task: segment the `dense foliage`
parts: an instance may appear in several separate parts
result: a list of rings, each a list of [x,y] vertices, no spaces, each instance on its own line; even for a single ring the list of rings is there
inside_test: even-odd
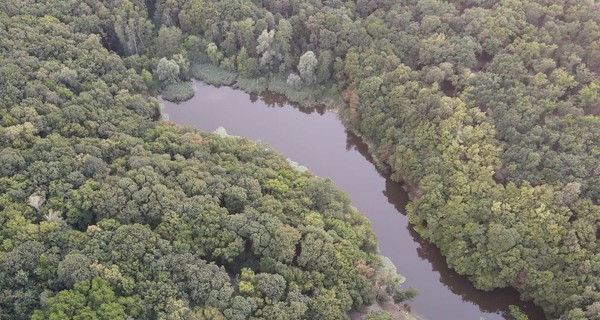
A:
[[[312,101],[314,92],[339,92],[348,104],[342,113],[348,125],[372,143],[372,152],[397,180],[405,180],[415,198],[408,213],[418,232],[441,248],[450,266],[484,290],[512,286],[544,308],[548,316],[566,319],[598,319],[600,314],[600,127],[600,7],[592,0],[452,0],[361,0],[353,1],[251,0],[69,0],[59,1],[41,0],[28,6],[28,11],[39,18],[49,14],[82,35],[96,34],[105,46],[126,57],[122,66],[113,55],[109,66],[120,71],[99,74],[108,81],[106,86],[92,86],[89,90],[106,90],[127,106],[121,112],[152,113],[138,108],[120,88],[135,92],[144,86],[155,88],[186,80],[193,74],[220,83],[250,84],[247,78],[259,77],[252,86],[294,91],[303,86],[309,94],[305,100]],[[81,83],[85,71],[50,63],[40,72],[31,54],[43,62],[54,53],[67,63],[77,58],[61,48],[61,40],[36,41],[44,32],[3,37],[3,48],[15,48],[13,42],[28,39],[37,54],[13,52],[2,72],[3,106],[37,107],[18,98],[46,91],[37,87],[54,72],[57,84],[49,87],[51,99],[82,99],[77,90],[88,89]],[[11,117],[3,116],[17,145],[3,155],[8,172],[22,169],[32,162],[20,153],[39,134],[52,139],[33,119],[44,112],[31,113],[12,107]],[[76,102],[67,110],[81,122],[52,125],[73,136],[86,131],[140,134],[147,124],[112,116],[113,125],[88,125],[89,112],[105,115],[96,108],[86,112],[87,104]],[[21,12],[20,0],[6,0],[0,6],[9,16]],[[89,69],[99,73],[103,65],[86,58]],[[29,81],[24,72],[37,72],[38,82]],[[222,72],[198,64],[218,65]],[[34,117],[25,123],[16,121],[23,117]],[[95,41],[81,39],[79,46]],[[33,18],[19,17],[20,24]]]
[[[368,221],[349,205],[349,200],[331,183],[293,169],[283,156],[260,144],[241,139],[206,135],[157,120],[159,104],[155,98],[146,98],[148,87],[154,85],[152,75],[141,66],[145,58],[124,59],[102,47],[103,23],[126,21],[125,31],[115,27],[116,36],[135,37],[133,45],[119,42],[125,52],[151,49],[142,32],[131,35],[130,26],[152,26],[142,18],[116,16],[106,19],[109,11],[100,3],[53,1],[20,9],[17,2],[3,1],[0,5],[0,184],[0,318],[5,319],[327,319],[345,319],[348,311],[379,299],[401,299],[407,296],[398,290],[399,275],[384,266],[376,253],[376,241]],[[99,14],[75,20],[88,11]]]

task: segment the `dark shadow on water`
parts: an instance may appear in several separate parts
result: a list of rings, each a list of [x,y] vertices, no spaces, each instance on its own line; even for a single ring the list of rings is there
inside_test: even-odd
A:
[[[282,108],[287,105],[286,104],[285,96],[268,91],[264,92],[259,95],[261,101],[264,103],[269,107],[277,107]],[[295,105],[294,108],[298,108]]]
[[[263,103],[269,107],[277,107],[282,108],[287,106],[291,106],[295,109],[303,113],[307,114],[311,114],[316,112],[320,115],[324,115],[326,111],[326,106],[322,104],[317,105],[313,107],[303,107],[296,103],[288,101],[284,95],[270,91],[265,91],[259,94],[250,94],[250,100],[254,103],[260,99]]]
[[[255,93],[250,93],[249,96],[250,100],[252,103],[256,103],[258,101],[259,97],[259,95]]]
[[[496,289],[488,292],[476,289],[470,282],[467,277],[459,275],[458,273],[448,267],[445,257],[441,254],[440,249],[420,236],[411,226],[406,228],[416,243],[420,243],[417,252],[419,257],[430,262],[432,266],[432,270],[440,274],[440,281],[455,294],[461,296],[464,301],[472,302],[478,306],[482,312],[493,313],[499,313],[505,318],[509,317],[508,305],[517,305],[528,316],[529,320],[542,320],[547,319],[541,309],[530,301],[520,301],[518,290],[511,288]]]
[[[406,211],[406,206],[409,201],[408,193],[405,189],[403,184],[392,180],[389,176],[379,172],[379,175],[385,179],[385,184],[386,188],[383,192],[389,203],[393,205],[398,212],[404,214]],[[346,149],[349,150],[353,149],[357,151],[368,161],[375,167],[376,167],[375,161],[369,151],[369,147],[360,137],[348,130],[346,130],[347,137],[346,140]]]

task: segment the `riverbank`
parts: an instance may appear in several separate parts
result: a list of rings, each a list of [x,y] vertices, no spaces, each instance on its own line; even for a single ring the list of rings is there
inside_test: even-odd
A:
[[[390,166],[374,152],[374,144],[366,137],[351,123],[351,119],[347,109],[347,104],[343,99],[342,95],[334,90],[326,91],[315,86],[304,86],[300,89],[294,88],[286,83],[286,81],[276,76],[268,78],[245,78],[236,73],[219,68],[211,64],[196,64],[191,67],[191,74],[193,78],[209,85],[217,86],[227,86],[241,90],[249,94],[260,94],[266,92],[283,96],[287,101],[300,109],[309,110],[322,106],[326,109],[338,114],[339,118],[347,130],[351,131],[355,135],[361,138],[368,147],[368,153],[376,167],[383,175],[392,175]],[[399,183],[404,183],[404,188],[409,194],[411,200],[417,199],[420,195],[419,187],[414,184],[405,183],[405,181],[396,179]],[[181,102],[191,99],[194,95],[171,99],[165,99],[174,102]]]
[[[407,279],[406,286],[413,286],[421,292],[411,303],[412,311],[429,319],[437,319],[451,315],[455,318],[477,319],[482,316],[489,320],[504,319],[508,312],[508,305],[513,304],[529,311],[531,319],[544,319],[532,304],[519,301],[519,296],[514,290],[500,289],[489,292],[476,290],[468,280],[448,268],[445,259],[437,248],[420,237],[408,223],[405,206],[409,198],[402,186],[377,170],[369,153],[369,148],[363,140],[355,135],[342,124],[339,113],[326,111],[321,107],[313,109],[304,109],[288,104],[282,95],[276,95],[270,92],[263,94],[249,94],[228,86],[216,87],[196,80],[198,95],[191,100],[180,104],[167,103],[163,111],[174,122],[211,132],[221,126],[227,128],[228,133],[245,137],[268,144],[289,158],[308,167],[316,175],[329,178],[350,196],[353,205],[370,219],[378,238],[382,254],[390,257],[394,263]]]
[[[229,86],[243,91],[250,94],[259,94],[266,91],[284,96],[286,100],[298,107],[304,109],[311,109],[318,105],[323,105],[331,109],[336,109],[342,106],[344,103],[339,93],[334,90],[325,90],[317,86],[305,86],[299,89],[293,87],[287,84],[285,79],[276,76],[257,78],[245,78],[234,72],[221,69],[211,64],[196,64],[191,67],[191,73],[192,77],[207,84],[215,86]],[[179,99],[173,102],[183,101]]]
[[[364,306],[359,310],[354,311],[350,313],[351,318],[355,320],[359,320],[367,318],[370,314],[379,313],[394,320],[423,320],[423,319],[411,313],[408,304],[402,304],[396,303],[390,296],[384,301],[376,301],[373,304]],[[382,265],[379,269],[375,271],[375,275],[393,274],[397,274],[396,267],[388,257],[380,255]],[[291,167],[302,173],[307,173],[313,176],[318,176],[313,173],[305,166],[298,163],[289,158],[285,158]],[[224,126],[220,126],[211,133],[221,137],[238,138],[244,139],[245,137],[229,134]],[[414,296],[415,292],[410,289],[403,293],[408,301]],[[405,277],[398,276],[399,285],[405,281]],[[278,151],[269,146],[265,145],[266,148],[276,152]],[[381,290],[374,286],[373,289],[374,292]],[[358,213],[360,211],[353,207]],[[389,268],[389,272],[386,272],[387,268]]]
[[[404,306],[399,306],[392,302],[387,302],[385,303],[376,303],[372,305],[363,307],[361,310],[356,311],[351,314],[351,320],[361,320],[365,318],[370,312],[374,312],[381,311],[386,313],[390,316],[392,320],[426,320],[412,313]]]

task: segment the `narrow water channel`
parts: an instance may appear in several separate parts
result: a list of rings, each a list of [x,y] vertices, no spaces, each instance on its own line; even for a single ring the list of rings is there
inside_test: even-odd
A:
[[[407,201],[407,196],[401,185],[380,174],[373,164],[365,143],[358,137],[346,130],[335,113],[317,109],[312,111],[300,110],[288,104],[279,96],[270,94],[252,95],[227,87],[215,87],[196,82],[197,92],[194,98],[184,103],[176,104],[166,102],[164,111],[168,116],[169,120],[179,124],[192,126],[202,131],[213,131],[221,125],[231,134],[261,141],[273,147],[294,161],[309,168],[317,176],[330,178],[350,196],[353,205],[369,218],[378,237],[381,253],[392,260],[401,274],[407,278],[405,286],[412,286],[418,290],[418,295],[410,304],[412,312],[426,319],[478,320],[482,317],[487,320],[504,319],[511,304],[518,305],[532,320],[545,319],[542,310],[530,303],[521,302],[516,290],[506,289],[484,292],[475,289],[466,278],[449,269],[444,258],[435,246],[425,241],[411,229],[403,212]]]

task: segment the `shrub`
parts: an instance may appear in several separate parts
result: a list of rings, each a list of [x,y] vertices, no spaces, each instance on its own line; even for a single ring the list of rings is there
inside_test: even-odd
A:
[[[192,98],[196,92],[196,88],[193,82],[178,82],[173,84],[167,85],[162,92],[162,98],[168,101],[175,102],[179,102],[188,100]]]
[[[288,85],[295,89],[300,89],[302,85],[302,80],[299,75],[298,75],[294,73],[290,73],[286,81]]]

